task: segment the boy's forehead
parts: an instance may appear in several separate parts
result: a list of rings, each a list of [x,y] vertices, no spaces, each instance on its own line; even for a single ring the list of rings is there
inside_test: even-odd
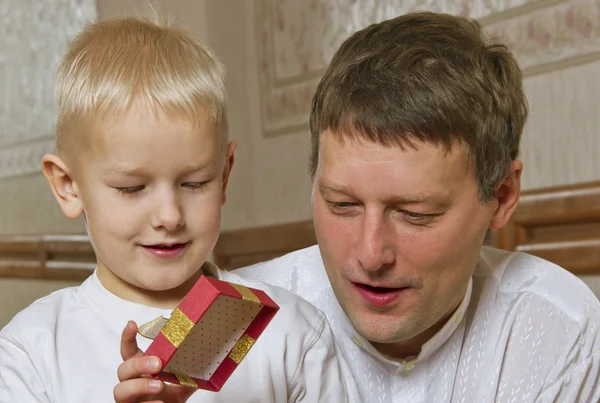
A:
[[[166,145],[176,146],[181,145],[180,149],[185,149],[185,145],[205,149],[217,149],[220,144],[226,142],[226,137],[217,127],[208,110],[200,110],[196,120],[189,119],[185,114],[174,112],[166,112],[155,108],[134,107],[122,112],[109,113],[86,119],[80,119],[65,139],[65,153],[75,156],[81,155],[87,157],[103,154],[116,155],[138,154],[141,149],[148,148],[155,144],[157,148]]]

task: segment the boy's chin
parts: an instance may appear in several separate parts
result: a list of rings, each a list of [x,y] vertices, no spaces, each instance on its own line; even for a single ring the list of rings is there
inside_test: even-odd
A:
[[[170,272],[168,276],[154,276],[151,278],[143,278],[139,279],[140,288],[151,293],[180,294],[183,296],[192,288],[201,274],[201,271],[190,273],[181,273],[178,275],[174,275]]]

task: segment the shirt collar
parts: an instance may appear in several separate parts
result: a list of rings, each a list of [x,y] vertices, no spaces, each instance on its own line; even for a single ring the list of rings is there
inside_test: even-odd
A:
[[[97,309],[111,316],[125,320],[135,320],[138,324],[160,317],[170,318],[173,309],[151,307],[146,305],[125,300],[114,294],[104,287],[97,275],[97,269],[88,277],[82,285],[80,289],[88,295],[87,300],[91,302]],[[203,272],[206,276],[221,279],[221,272],[217,266],[207,261],[203,264],[202,268]]]
[[[421,351],[417,357],[408,357],[404,359],[395,359],[384,355],[374,348],[371,343],[356,332],[349,320],[338,303],[339,313],[343,323],[344,330],[354,343],[367,352],[381,360],[395,366],[398,366],[408,371],[412,370],[416,364],[427,359],[441,347],[452,335],[456,331],[463,319],[471,299],[472,289],[472,277],[469,281],[466,293],[463,299],[458,307],[442,328],[429,340],[423,345]]]
[[[159,316],[164,316],[169,317],[172,310],[147,306],[139,303],[128,301],[119,297],[106,289],[98,277],[96,270],[81,286],[81,291],[87,294],[87,300],[96,307],[97,310],[105,313],[112,317],[124,320],[134,320],[137,322],[144,322]]]

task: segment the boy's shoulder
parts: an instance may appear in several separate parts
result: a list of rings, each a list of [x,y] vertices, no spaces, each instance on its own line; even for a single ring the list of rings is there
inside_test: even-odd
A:
[[[27,307],[16,314],[9,323],[0,330],[0,337],[8,340],[17,345],[26,344],[28,340],[34,343],[46,334],[50,335],[56,327],[61,316],[72,312],[72,308],[82,308],[81,299],[81,286],[74,286],[58,290],[36,300]]]

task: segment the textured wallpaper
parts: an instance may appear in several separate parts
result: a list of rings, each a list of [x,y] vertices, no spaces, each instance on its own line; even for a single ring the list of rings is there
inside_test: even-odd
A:
[[[347,0],[331,1],[311,0],[299,2],[294,0],[256,0],[256,14],[257,40],[261,89],[261,115],[264,135],[269,136],[301,131],[306,128],[311,97],[319,79],[336,49],[351,33],[370,24],[411,11],[426,10],[452,13],[477,18],[482,22],[491,36],[503,38],[516,55],[527,76],[564,68],[598,58],[600,50],[600,3],[592,0],[562,1],[512,0],[461,1],[373,0]]]
[[[54,151],[53,131],[55,119],[53,85],[56,68],[70,38],[85,22],[96,19],[96,0],[64,0],[40,1],[1,0],[0,5],[0,103],[0,193],[2,200],[0,207],[0,234],[18,233],[63,232],[76,229],[79,233],[83,229],[78,222],[68,222],[60,215],[47,186],[40,173],[40,162],[43,154]]]
[[[80,27],[82,22],[96,19],[95,0],[63,0],[43,1],[1,0],[0,6],[0,95],[0,178],[38,171],[41,156],[45,153],[53,150],[52,134],[55,120],[55,112],[53,94],[53,86],[55,70],[70,38]]]

